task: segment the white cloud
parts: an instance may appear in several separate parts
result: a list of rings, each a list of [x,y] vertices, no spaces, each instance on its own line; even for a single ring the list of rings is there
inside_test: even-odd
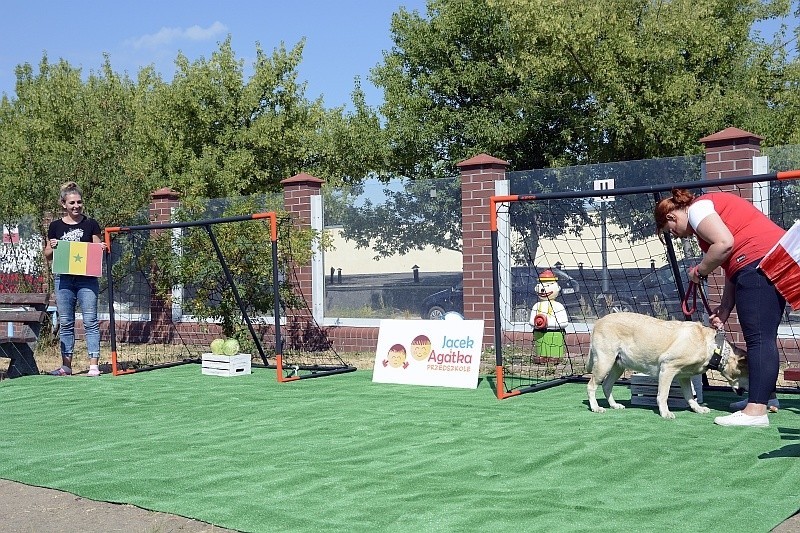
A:
[[[213,24],[206,28],[195,25],[188,28],[180,28],[182,27],[170,28],[164,27],[154,34],[147,34],[140,37],[127,40],[126,43],[136,48],[157,48],[178,41],[197,41],[208,40],[226,32],[228,27],[216,20]]]

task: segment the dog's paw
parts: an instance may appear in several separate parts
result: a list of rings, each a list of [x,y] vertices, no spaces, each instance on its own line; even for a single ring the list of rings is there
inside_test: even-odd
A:
[[[591,408],[592,412],[598,413],[602,413],[605,412],[605,408],[598,406],[595,408]]]
[[[625,407],[623,404],[615,403],[610,405],[615,409],[625,409]]]
[[[698,404],[693,410],[697,413],[702,414],[706,414],[710,412],[710,408]]]
[[[674,413],[671,412],[661,413],[662,418],[669,420],[673,420],[676,418]]]

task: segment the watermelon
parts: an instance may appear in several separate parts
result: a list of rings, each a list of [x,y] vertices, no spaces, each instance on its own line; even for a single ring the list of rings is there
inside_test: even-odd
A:
[[[223,354],[224,349],[225,339],[217,338],[211,342],[210,347],[212,353],[216,355]]]
[[[226,355],[231,356],[235,355],[239,353],[240,346],[238,340],[234,339],[228,339],[224,341],[222,352]]]

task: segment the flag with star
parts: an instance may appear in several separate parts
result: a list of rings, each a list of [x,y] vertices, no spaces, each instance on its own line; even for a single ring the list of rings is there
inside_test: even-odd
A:
[[[98,277],[102,276],[102,266],[103,252],[102,245],[98,243],[76,242],[59,240],[58,244],[54,250],[53,259],[52,270],[54,274],[63,274],[80,275]]]

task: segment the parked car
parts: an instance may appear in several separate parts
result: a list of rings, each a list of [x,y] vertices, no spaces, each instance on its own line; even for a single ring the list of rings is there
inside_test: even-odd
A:
[[[636,280],[634,278],[635,274],[630,275],[621,281],[612,275],[609,290],[605,293],[598,288],[599,284],[584,280],[584,292],[592,294],[593,305],[598,317],[609,313],[625,311],[636,312],[658,317],[685,320],[682,310],[682,302],[673,273],[671,265],[667,264]],[[700,263],[702,257],[690,257],[678,261],[684,291],[688,290],[688,269]],[[800,311],[795,313],[787,303],[784,315],[784,321],[790,323],[800,322]],[[697,300],[698,312],[704,313],[699,295]],[[619,273],[615,273],[618,278],[623,278]]]
[[[449,312],[454,312],[463,313],[463,282],[459,281],[448,289],[438,291],[426,297],[421,304],[421,317],[424,319],[438,320],[443,319],[445,314]]]
[[[543,267],[512,267],[512,299],[513,321],[528,322],[532,305],[538,301],[538,297],[535,291],[535,286],[538,282],[539,273],[547,269]],[[420,311],[422,319],[442,319],[446,313],[454,311],[463,314],[463,285],[460,280],[450,288],[436,292],[428,296],[422,301]],[[580,287],[578,281],[558,268],[548,268],[555,274],[561,287],[561,293],[558,299],[565,307],[570,314],[577,314],[580,309]]]
[[[667,264],[646,275],[637,281],[627,278],[625,283],[618,280],[612,280],[609,292],[599,291],[594,299],[598,317],[613,312],[629,311],[641,313],[663,318],[684,319],[682,308],[682,300],[675,279],[671,265]],[[679,260],[678,265],[684,292],[688,287],[688,270],[700,263],[702,257],[691,257]]]

